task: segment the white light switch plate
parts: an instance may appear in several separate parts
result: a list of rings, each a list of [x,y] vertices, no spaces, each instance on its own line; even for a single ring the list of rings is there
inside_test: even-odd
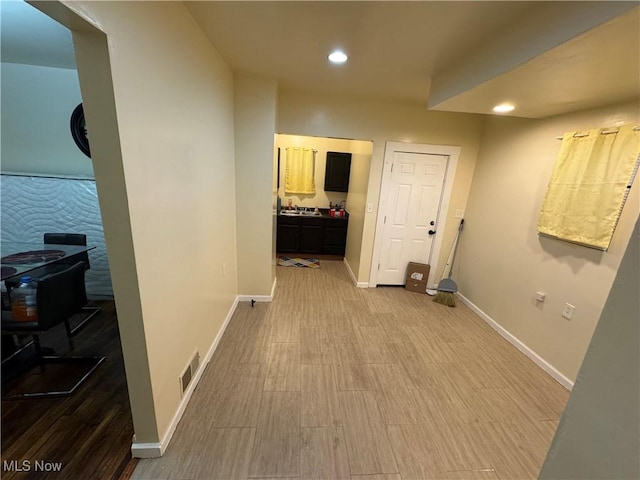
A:
[[[575,310],[575,306],[572,305],[568,303],[566,303],[561,315],[565,318],[569,320],[571,320]]]

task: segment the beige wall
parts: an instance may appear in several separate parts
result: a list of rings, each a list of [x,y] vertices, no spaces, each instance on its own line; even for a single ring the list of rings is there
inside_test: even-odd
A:
[[[348,264],[356,277],[360,269],[364,230],[366,215],[366,203],[373,144],[369,141],[351,140],[349,150],[352,154],[351,173],[350,177],[349,190],[347,197],[347,209],[349,213],[349,219],[345,257]]]
[[[89,31],[74,31],[73,36],[77,62],[83,66],[80,72],[86,118],[96,130],[91,139],[92,159],[95,164],[96,184],[105,234],[106,246],[110,261],[110,273],[117,304],[120,338],[124,359],[134,431],[137,437],[149,441],[159,437],[148,361],[137,276],[131,231],[131,226],[126,186],[123,180],[123,167],[117,122],[107,41],[103,33],[89,29]],[[55,6],[54,2],[48,2],[46,7]],[[61,13],[69,13],[64,8]]]
[[[275,276],[273,236],[273,196],[271,180],[273,173],[273,163],[277,86],[275,81],[238,74],[234,77],[235,101],[236,198],[238,266],[238,293],[242,295],[270,296]],[[229,215],[235,214],[230,210]]]
[[[330,95],[314,94],[285,90],[279,92],[277,131],[289,134],[360,139],[369,139],[373,141],[372,157],[365,204],[370,202],[374,207],[372,213],[363,213],[363,224],[362,245],[358,269],[354,272],[359,282],[369,282],[378,203],[385,145],[389,141],[460,146],[461,150],[449,211],[449,218],[445,219],[444,245],[451,245],[458,225],[453,216],[457,209],[464,209],[466,205],[478,149],[483,122],[483,116],[428,111],[425,106]],[[443,251],[440,256],[441,265],[448,252]],[[353,210],[348,203],[348,209]]]
[[[108,49],[115,111],[107,91],[102,97],[91,82],[99,69],[105,70],[106,55],[91,55],[99,51],[87,34],[76,32],[74,39],[84,52],[78,56],[78,68],[89,121],[104,122],[99,138],[117,125],[120,143],[95,141],[99,152],[94,160],[106,162],[103,168],[95,167],[126,364],[137,443],[158,443],[166,433],[181,401],[178,378],[196,349],[204,356],[214,341],[237,294],[236,239],[235,204],[235,186],[233,110],[233,80],[231,72],[181,3],[113,2],[67,2],[67,6],[107,33]],[[114,111],[115,118],[105,118],[106,111]],[[68,24],[75,22],[69,15]]]
[[[502,117],[489,117],[484,133],[466,215],[456,272],[460,292],[507,330],[570,380],[574,381],[608,294],[639,211],[638,180],[634,185],[608,252],[602,252],[548,238],[539,237],[536,231],[537,216],[561,143],[556,137],[570,131],[610,126],[639,120],[637,104],[625,104],[540,120],[530,120]],[[566,302],[577,307],[570,322],[559,315]],[[537,303],[534,298],[536,290],[546,292],[545,303]]]
[[[351,152],[352,142],[346,139],[317,137],[296,135],[278,134],[276,138],[276,147],[280,147],[280,186],[278,193],[282,200],[282,207],[287,206],[289,198],[294,205],[309,207],[328,208],[330,201],[334,204],[348,200],[346,192],[325,192],[324,186],[327,151],[346,152]],[[289,194],[285,193],[285,175],[287,160],[287,147],[297,147],[310,148],[316,150],[314,178],[316,190],[314,195]],[[352,169],[356,159],[352,158]],[[350,176],[350,182],[354,180]]]
[[[272,167],[266,136],[273,106],[273,83],[239,78],[235,105],[232,73],[180,2],[63,2],[107,34],[110,70],[105,65],[108,55],[92,55],[92,49],[107,47],[83,32],[73,35],[80,48],[78,65],[89,121],[104,128],[96,141],[95,170],[121,328],[137,443],[155,443],[163,438],[181,402],[177,379],[196,348],[203,356],[216,337],[238,291],[237,257],[244,257],[251,228],[236,222],[236,215],[249,209],[252,178],[241,180],[236,192],[236,176],[252,165],[234,163],[234,113],[247,119],[251,109],[247,102],[258,95],[261,100],[259,125],[254,126],[261,138],[237,156],[241,159],[267,147],[263,169]],[[554,138],[566,130],[590,128],[638,118],[635,104],[539,121],[490,117],[483,143],[478,172],[474,175],[484,122],[483,116],[429,111],[424,106],[283,90],[276,101],[278,116],[274,131],[297,135],[367,139],[374,141],[366,188],[359,184],[360,199],[348,200],[348,209],[362,211],[360,252],[353,246],[359,239],[350,237],[348,247],[359,258],[350,263],[360,283],[369,280],[385,142],[391,141],[460,146],[461,150],[443,242],[450,245],[458,225],[453,213],[468,206],[459,265],[460,290],[490,315],[570,378],[574,378],[630,235],[631,220],[639,215],[637,181],[610,250],[605,254],[536,237],[534,219],[560,143]],[[98,73],[112,81],[115,104],[100,105],[111,98],[89,85]],[[578,307],[571,323],[559,318],[559,307],[567,301]],[[546,290],[547,302],[539,309],[531,297],[536,290]],[[262,225],[257,231],[268,235],[272,231]],[[366,213],[366,203],[374,205],[373,213]],[[267,281],[259,280],[260,294]],[[260,189],[259,209],[264,208]]]
[[[559,424],[556,434],[540,474],[539,479],[640,479],[640,463],[637,456],[640,449],[640,352],[638,346],[640,335],[640,303],[637,298],[640,287],[640,229],[640,221],[636,225],[583,363],[577,380]]]

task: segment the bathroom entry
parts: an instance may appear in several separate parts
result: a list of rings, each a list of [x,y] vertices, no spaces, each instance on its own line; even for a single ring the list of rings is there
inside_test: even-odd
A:
[[[438,271],[437,262],[446,216],[446,209],[456,166],[459,147],[449,147],[388,142],[386,146],[382,184],[374,250],[374,266],[372,271],[376,278],[374,284],[395,285],[404,285],[407,264],[411,262],[426,263],[431,265],[429,285],[433,283]]]

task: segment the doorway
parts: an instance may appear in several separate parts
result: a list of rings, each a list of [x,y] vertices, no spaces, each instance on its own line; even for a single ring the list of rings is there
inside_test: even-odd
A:
[[[280,156],[274,155],[274,192],[274,196],[280,196],[283,208],[291,200],[293,205],[311,209],[318,207],[320,211],[328,212],[330,206],[342,205],[346,213],[345,217],[338,219],[328,228],[320,228],[322,239],[320,247],[313,254],[313,242],[307,242],[305,252],[300,252],[304,258],[305,254],[318,259],[326,253],[326,259],[338,259],[344,262],[354,283],[357,283],[356,276],[359,270],[366,211],[366,199],[373,146],[373,141],[367,140],[277,134],[275,140],[276,149],[280,149]],[[315,172],[315,181],[316,193],[311,195],[288,194],[284,189],[287,158],[287,150],[291,147],[308,148],[316,150]],[[350,155],[348,187],[345,191],[325,190],[326,159],[330,152]],[[280,245],[285,237],[295,238],[296,232],[286,236],[285,232],[297,231],[301,241],[303,234],[307,235],[306,240],[313,239],[319,227],[311,224],[317,219],[311,218],[306,221],[305,232],[286,222],[291,219],[285,217],[284,221],[276,222],[274,229],[280,229]],[[294,248],[289,248],[280,252],[293,252]],[[323,226],[329,225],[324,221]],[[318,253],[321,247],[323,252]]]
[[[425,263],[431,266],[428,285],[432,285],[437,280],[438,262],[444,229],[446,225],[447,214],[460,148],[453,146],[414,144],[387,142],[385,150],[383,172],[370,279],[370,286],[385,285],[404,285],[407,262]]]

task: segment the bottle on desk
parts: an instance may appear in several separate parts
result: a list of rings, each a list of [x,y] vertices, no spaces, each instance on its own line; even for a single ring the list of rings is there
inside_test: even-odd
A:
[[[37,284],[28,276],[24,276],[20,279],[20,283],[10,291],[12,315],[14,321],[37,321]]]

